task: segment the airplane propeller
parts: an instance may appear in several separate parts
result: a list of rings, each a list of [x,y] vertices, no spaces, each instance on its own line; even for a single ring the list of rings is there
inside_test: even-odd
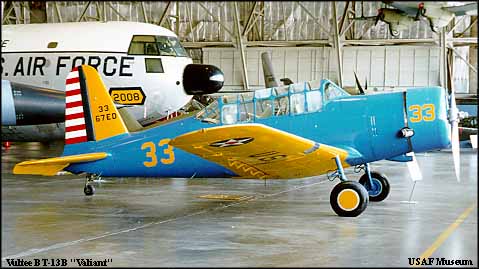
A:
[[[359,81],[355,72],[353,72],[355,77],[356,84],[361,95],[364,95],[365,93],[365,92],[361,86]],[[366,88],[367,86],[367,81],[366,83]]]
[[[449,121],[451,124],[451,145],[453,157],[455,173],[457,181],[460,182],[460,158],[459,137],[459,130],[458,126],[459,120],[459,113],[456,104],[455,95],[454,90],[451,90],[450,98]]]
[[[451,147],[453,156],[454,168],[457,181],[460,182],[460,157],[459,134],[459,126],[458,128],[459,120],[459,111],[456,104],[455,92],[453,83],[451,83],[451,92],[449,96],[450,100],[449,113],[449,121],[451,125]],[[452,72],[450,68],[447,68],[447,74],[450,78]]]

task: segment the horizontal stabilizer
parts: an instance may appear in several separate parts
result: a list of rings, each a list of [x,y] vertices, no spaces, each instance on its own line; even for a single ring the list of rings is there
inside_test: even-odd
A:
[[[221,165],[233,171],[241,178],[276,179],[300,178],[312,176],[336,169],[334,158],[338,155],[345,167],[349,166],[345,161],[348,155],[346,150],[323,144],[260,124],[241,124],[208,128],[178,136],[168,143],[171,145]]]
[[[89,162],[98,160],[106,158],[108,154],[104,152],[100,152],[98,153],[90,153],[58,157],[43,159],[39,160],[25,161],[18,164],[14,166],[13,173],[16,174],[26,174],[35,175],[52,176],[66,167],[72,163],[76,163]]]

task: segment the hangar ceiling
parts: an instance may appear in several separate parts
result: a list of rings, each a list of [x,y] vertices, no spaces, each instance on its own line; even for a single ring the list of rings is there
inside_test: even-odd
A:
[[[377,15],[378,9],[385,6],[384,2],[377,1],[305,2],[301,1],[247,2],[182,2],[178,1],[148,2],[141,1],[135,2],[64,1],[32,2],[2,2],[2,24],[25,23],[91,21],[112,21],[120,20],[153,23],[170,29],[178,35],[184,46],[190,49],[194,57],[194,48],[215,47],[235,47],[241,54],[243,81],[244,87],[248,89],[248,81],[245,54],[246,47],[272,47],[321,46],[332,47],[335,51],[336,62],[341,63],[337,68],[338,83],[342,86],[342,50],[344,46],[401,45],[421,45],[441,47],[441,63],[447,62],[445,57],[455,57],[454,62],[463,61],[469,70],[472,85],[476,85],[477,69],[477,16],[456,16],[442,33],[433,33],[426,22],[415,22],[394,38],[388,31],[388,25],[380,21],[376,24],[373,17]],[[441,67],[441,85],[447,85],[446,67]],[[470,46],[469,53],[464,54],[464,49],[458,51],[457,46]],[[447,2],[451,5],[456,5],[462,2]]]
[[[405,31],[401,31],[398,37],[394,37],[389,34],[387,25],[380,21],[375,25],[374,19],[365,19],[377,15],[377,9],[387,6],[379,1],[364,2],[360,1],[322,2],[309,1],[273,2],[182,2],[178,1],[158,2],[114,2],[85,1],[81,2],[67,1],[49,1],[47,2],[12,2],[2,9],[3,23],[64,22],[82,21],[123,20],[153,23],[170,29],[179,35],[183,42],[192,46],[207,46],[216,45],[231,46],[236,40],[235,19],[235,5],[237,5],[241,34],[248,46],[263,45],[282,45],[329,44],[334,33],[333,13],[336,13],[340,35],[346,45],[353,44],[386,44],[430,42],[434,39],[438,39],[425,22],[414,23]],[[450,25],[457,43],[475,43],[470,39],[472,26],[476,23],[477,17],[459,16]],[[44,19],[39,12],[34,13],[33,9],[44,10]],[[363,43],[357,42],[364,39]]]

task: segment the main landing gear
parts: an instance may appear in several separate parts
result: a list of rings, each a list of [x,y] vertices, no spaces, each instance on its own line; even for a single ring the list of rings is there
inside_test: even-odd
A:
[[[364,166],[365,174],[359,178],[359,183],[365,187],[369,195],[369,200],[375,202],[383,201],[388,195],[390,191],[390,185],[385,175],[374,171],[370,171],[369,164],[366,163]]]
[[[385,175],[372,171],[367,163],[360,167],[358,172],[364,169],[365,171],[364,175],[360,177],[359,182],[349,181],[346,177],[342,165],[338,156],[336,156],[335,161],[338,168],[335,175],[340,178],[341,182],[334,187],[330,195],[330,203],[332,208],[339,216],[350,217],[354,217],[360,215],[366,208],[369,201],[377,202],[386,199],[390,190],[390,185]]]
[[[365,187],[359,183],[354,181],[350,181],[346,178],[339,156],[336,156],[335,159],[338,170],[336,172],[340,179],[342,181],[336,185],[331,192],[330,197],[330,203],[332,208],[339,216],[350,217],[354,217],[360,215],[366,208],[369,201],[369,196],[367,191]]]
[[[95,189],[93,185],[91,185],[91,182],[95,181],[93,180],[97,180],[101,179],[101,177],[97,175],[93,174],[87,174],[86,176],[86,180],[84,188],[84,194],[87,196],[91,196],[95,193]]]

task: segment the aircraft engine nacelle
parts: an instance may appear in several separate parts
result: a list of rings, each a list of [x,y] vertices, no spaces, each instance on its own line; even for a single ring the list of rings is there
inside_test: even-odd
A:
[[[217,67],[212,65],[198,64],[189,64],[184,68],[183,79],[183,84],[185,92],[189,95],[195,95],[210,94],[218,92],[222,87],[224,83],[224,76],[222,71]]]
[[[65,122],[65,92],[42,88],[23,84],[15,83],[6,80],[2,80],[2,126],[44,124]]]

